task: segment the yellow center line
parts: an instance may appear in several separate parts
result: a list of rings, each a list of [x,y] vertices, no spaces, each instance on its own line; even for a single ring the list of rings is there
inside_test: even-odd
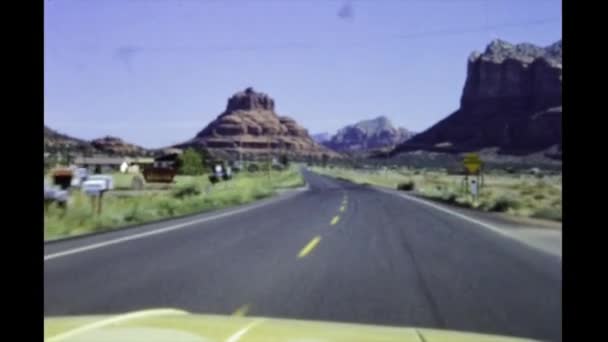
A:
[[[340,208],[340,212],[344,212],[345,208],[345,205],[342,205]]]
[[[306,256],[317,246],[321,239],[321,237],[317,235],[304,247],[302,249],[299,253],[298,256],[298,258],[302,258]]]
[[[331,221],[331,225],[335,225],[339,220],[340,219],[339,215],[335,216]]]
[[[249,304],[245,304],[237,309],[232,315],[235,316],[245,316],[248,312],[250,308],[250,306]]]

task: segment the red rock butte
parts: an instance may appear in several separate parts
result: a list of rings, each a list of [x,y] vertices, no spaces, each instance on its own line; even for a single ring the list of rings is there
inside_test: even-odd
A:
[[[307,130],[302,127],[293,119],[289,117],[276,115],[274,100],[266,94],[256,91],[251,87],[233,95],[228,99],[226,109],[213,121],[202,130],[193,139],[175,146],[180,148],[193,147],[202,147],[208,149],[211,154],[222,156],[229,156],[233,157],[241,153],[244,158],[255,158],[271,154],[275,155],[284,153],[296,157],[305,157],[309,156],[317,158],[325,154],[333,158],[339,157],[338,154],[316,143],[309,135]]]

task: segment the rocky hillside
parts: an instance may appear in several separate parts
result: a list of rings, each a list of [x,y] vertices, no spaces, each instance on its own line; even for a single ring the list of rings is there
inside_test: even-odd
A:
[[[330,140],[323,143],[327,147],[337,151],[363,151],[387,148],[391,148],[411,138],[414,134],[403,128],[394,126],[388,118],[381,116],[373,119],[361,121],[353,125],[346,126],[338,131]]]
[[[128,143],[118,138],[109,136],[89,141],[72,137],[58,132],[44,125],[44,151],[51,154],[60,153],[69,153],[75,155],[91,155],[95,154],[108,155],[131,156],[142,156],[149,155],[151,151],[139,146]]]
[[[483,53],[473,52],[469,58],[466,79],[459,109],[427,130],[399,146],[393,151],[393,155],[408,151],[421,150],[456,152],[489,149],[495,149],[497,154],[524,155],[547,151],[546,156],[554,158],[561,158],[562,77],[562,45],[561,40],[544,48],[525,43],[514,45],[501,40],[496,40],[491,42]]]
[[[48,153],[68,152],[78,152],[83,153],[92,152],[96,150],[90,142],[72,137],[58,132],[44,125],[44,151]]]
[[[129,156],[138,156],[149,155],[151,152],[142,147],[132,144],[126,142],[119,138],[110,136],[106,136],[104,137],[92,140],[91,143],[96,149],[100,153],[112,155]]]
[[[280,116],[276,113],[274,100],[266,94],[254,91],[251,87],[228,98],[226,109],[217,118],[190,140],[175,146],[179,148],[194,147],[202,147],[207,149],[211,154],[221,156],[236,156],[239,152],[246,158],[266,157],[269,151],[274,154],[283,153],[298,157],[312,156],[321,158],[324,153],[331,157],[340,157],[337,153],[329,150],[315,142],[309,135],[306,129],[297,124],[295,120],[286,116]]]

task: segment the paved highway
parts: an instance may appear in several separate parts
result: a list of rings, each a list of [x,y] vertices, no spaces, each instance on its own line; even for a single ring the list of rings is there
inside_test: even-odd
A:
[[[52,243],[45,246],[45,316],[109,313],[116,313],[156,307],[181,308],[192,312],[260,316],[437,328],[507,335],[557,341],[561,340],[561,258],[530,247],[463,218],[418,202],[367,187],[331,179],[304,171],[309,190],[237,209],[165,222],[84,238]]]

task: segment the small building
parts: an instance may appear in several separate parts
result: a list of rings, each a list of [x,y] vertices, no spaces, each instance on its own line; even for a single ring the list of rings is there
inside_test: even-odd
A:
[[[165,149],[163,154],[153,159],[153,163],[154,167],[165,168],[173,168],[177,166],[179,157],[182,153],[182,150],[178,149]]]
[[[125,162],[125,158],[121,157],[95,156],[91,157],[78,157],[74,160],[74,164],[78,167],[86,168],[93,173],[103,173],[119,171],[121,165]]]

